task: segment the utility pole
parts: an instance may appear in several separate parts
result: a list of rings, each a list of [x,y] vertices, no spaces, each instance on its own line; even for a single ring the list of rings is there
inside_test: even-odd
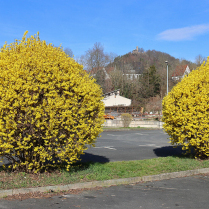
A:
[[[165,62],[167,65],[167,96],[168,94],[168,61],[165,61]]]

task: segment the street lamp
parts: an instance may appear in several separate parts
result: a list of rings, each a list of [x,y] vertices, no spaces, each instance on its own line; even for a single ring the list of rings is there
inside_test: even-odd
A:
[[[167,65],[167,96],[168,94],[168,61],[165,61],[165,62]]]

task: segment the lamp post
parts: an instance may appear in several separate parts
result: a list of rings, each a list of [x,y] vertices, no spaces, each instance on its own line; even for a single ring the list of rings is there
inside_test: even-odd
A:
[[[168,94],[168,61],[165,61],[165,62],[167,65],[167,96]]]

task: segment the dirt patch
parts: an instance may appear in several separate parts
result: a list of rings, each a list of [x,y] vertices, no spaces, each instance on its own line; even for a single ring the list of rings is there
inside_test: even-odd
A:
[[[52,190],[47,192],[38,192],[22,194],[8,195],[9,196],[2,198],[5,200],[20,200],[20,201],[31,198],[43,199],[44,198],[50,198],[54,196],[58,196],[62,197],[63,195],[72,194],[76,195],[79,194],[84,191],[91,190],[100,190],[103,188],[101,187],[94,187],[96,188],[76,189],[65,191],[56,192]]]

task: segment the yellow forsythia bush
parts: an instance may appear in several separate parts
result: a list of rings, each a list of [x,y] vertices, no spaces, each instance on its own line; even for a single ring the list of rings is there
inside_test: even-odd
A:
[[[173,145],[181,145],[183,150],[185,150],[189,153],[193,149],[197,158],[209,158],[209,56],[207,62],[202,64],[200,67],[193,71],[173,88],[169,93],[163,100],[163,114],[164,128],[170,137],[171,143]]]
[[[131,115],[128,113],[125,113],[121,114],[121,116],[122,122],[124,127],[129,127],[130,124],[132,120],[132,115]]]
[[[88,74],[84,71],[82,66],[77,63],[71,58],[67,56],[61,48],[53,47],[52,45],[40,40],[39,35],[32,36],[27,38],[27,31],[19,42],[18,40],[11,44],[5,44],[0,51],[0,156],[8,159],[11,163],[10,168],[27,172],[37,172],[62,163],[69,169],[70,165],[78,160],[80,156],[86,148],[86,145],[93,145],[98,135],[101,131],[101,127],[103,123],[104,105],[102,101],[102,90]]]

